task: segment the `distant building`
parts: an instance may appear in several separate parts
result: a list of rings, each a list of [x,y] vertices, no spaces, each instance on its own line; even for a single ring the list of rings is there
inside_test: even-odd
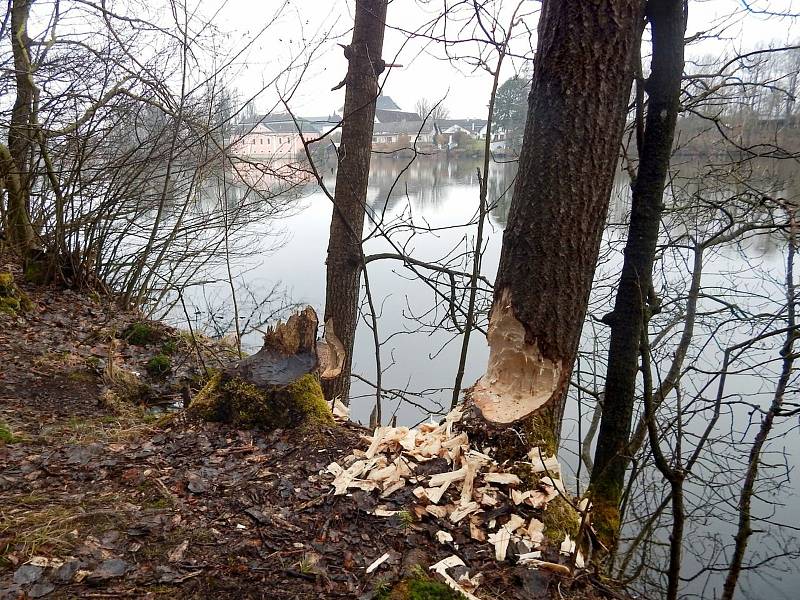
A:
[[[423,123],[419,118],[415,121],[405,121],[381,123],[375,123],[373,130],[373,147],[409,147],[415,144],[430,144],[434,143],[435,130],[434,124],[430,122]]]
[[[304,152],[303,140],[316,137],[335,126],[341,120],[337,114],[324,117],[296,117],[296,121],[289,114],[268,114],[255,116],[239,124],[229,142],[229,153],[242,158],[279,158],[296,157]]]

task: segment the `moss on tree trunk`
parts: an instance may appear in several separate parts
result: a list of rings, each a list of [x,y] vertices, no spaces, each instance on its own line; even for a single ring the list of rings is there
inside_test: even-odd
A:
[[[324,399],[319,381],[315,374],[307,373],[288,385],[271,389],[263,389],[239,377],[219,373],[212,378],[193,400],[189,408],[189,413],[206,420],[227,422],[238,426],[257,427],[268,429],[293,427],[303,424],[333,425],[332,413]]]
[[[318,320],[312,308],[308,306],[303,312],[294,315],[284,324],[280,323],[265,336],[265,345],[258,353],[240,361],[230,368],[213,376],[192,401],[188,409],[190,414],[206,420],[227,422],[239,426],[273,429],[295,427],[301,425],[329,426],[334,424],[331,410],[325,400],[320,383],[320,373],[338,373],[338,367],[332,368],[319,357],[330,357],[330,352],[318,347],[316,336]]]

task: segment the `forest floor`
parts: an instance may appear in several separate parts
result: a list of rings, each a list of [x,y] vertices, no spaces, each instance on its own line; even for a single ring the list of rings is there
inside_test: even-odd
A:
[[[482,573],[479,598],[604,598],[587,575],[566,581],[552,573],[495,561],[492,545],[475,541],[453,526],[453,541],[441,545],[434,536],[442,525],[414,518],[402,508],[415,500],[407,488],[394,494],[388,504],[403,512],[388,519],[370,514],[378,503],[377,495],[361,491],[334,497],[325,467],[364,445],[362,427],[349,423],[321,429],[262,432],[188,420],[181,410],[153,410],[154,405],[177,407],[202,384],[203,364],[221,366],[236,359],[232,349],[206,339],[194,342],[187,334],[153,322],[143,329],[138,314],[122,311],[106,300],[52,287],[21,286],[31,303],[19,316],[0,315],[0,599],[40,598],[395,598],[455,598],[421,584],[427,566],[454,553],[463,559],[473,574]],[[14,265],[0,259],[0,270],[21,277]],[[386,553],[389,558],[368,575],[366,568]],[[558,561],[556,548],[544,556]]]

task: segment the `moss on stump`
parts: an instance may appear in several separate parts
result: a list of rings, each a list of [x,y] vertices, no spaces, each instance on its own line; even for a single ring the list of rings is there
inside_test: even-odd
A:
[[[8,272],[0,273],[0,314],[4,314],[15,317],[18,313],[27,311],[31,308],[31,304],[26,294],[19,289],[15,283],[12,273]]]
[[[239,377],[219,373],[214,375],[201,391],[197,394],[190,404],[189,413],[205,420],[225,422],[240,426],[270,429],[294,427],[300,425],[334,425],[332,413],[324,398],[318,378],[315,374],[308,373],[287,385],[268,389],[261,388]]]

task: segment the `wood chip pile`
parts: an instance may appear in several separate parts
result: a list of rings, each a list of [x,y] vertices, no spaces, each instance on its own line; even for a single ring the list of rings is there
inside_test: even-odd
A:
[[[570,570],[567,566],[541,561],[541,550],[545,539],[542,515],[548,504],[560,495],[570,498],[563,486],[560,466],[555,457],[544,457],[536,447],[528,455],[527,469],[541,478],[532,489],[528,489],[517,475],[507,471],[490,456],[470,447],[469,434],[454,428],[464,415],[457,409],[449,413],[441,424],[425,423],[416,428],[400,427],[377,427],[372,436],[363,436],[367,450],[356,449],[340,463],[333,462],[325,470],[335,478],[332,483],[335,495],[342,495],[354,490],[373,492],[385,499],[410,485],[415,500],[409,509],[418,519],[427,518],[447,523],[446,529],[463,526],[473,540],[492,543],[496,560],[514,559],[518,564],[569,574]],[[446,572],[450,567],[464,565],[459,556],[451,556],[430,568],[442,576],[449,585],[469,598],[476,598],[471,593],[477,586],[480,576],[470,578],[467,572],[457,581]],[[572,563],[581,568],[584,559],[568,535],[565,540],[548,540],[560,544],[561,553],[572,555]],[[376,516],[391,517],[403,512],[380,505],[373,511]],[[435,536],[441,544],[452,545],[453,536],[442,529]],[[443,469],[434,473],[425,465],[439,464]]]

